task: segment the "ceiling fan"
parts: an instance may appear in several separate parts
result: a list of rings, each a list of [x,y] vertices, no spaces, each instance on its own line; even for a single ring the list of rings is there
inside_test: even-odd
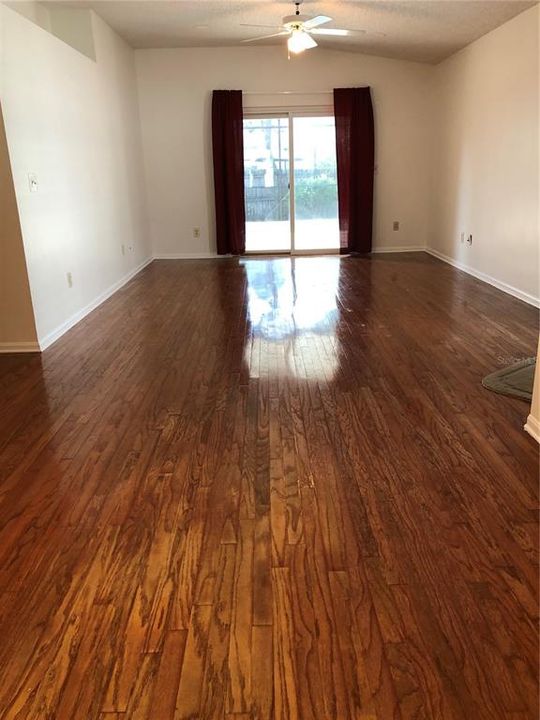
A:
[[[330,17],[323,15],[312,17],[300,13],[300,6],[304,0],[297,0],[294,2],[296,9],[295,14],[286,16],[282,20],[282,26],[249,25],[242,24],[246,27],[264,27],[281,28],[280,32],[248,39],[241,42],[248,43],[280,36],[288,36],[287,44],[289,52],[296,54],[318,46],[313,36],[346,36],[352,33],[365,33],[365,30],[350,30],[330,28],[320,28],[320,26],[332,21]]]

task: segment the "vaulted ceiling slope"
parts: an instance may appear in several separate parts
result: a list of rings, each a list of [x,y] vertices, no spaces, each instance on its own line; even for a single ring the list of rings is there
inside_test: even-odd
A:
[[[333,21],[324,26],[359,30],[347,37],[316,38],[319,45],[330,48],[435,64],[537,3],[530,0],[410,0],[406,1],[384,0],[304,0],[300,11],[309,16],[328,15]],[[271,33],[273,25],[278,33],[282,17],[294,12],[294,3],[274,0],[154,0],[57,0],[49,3],[91,8],[134,48],[163,48],[219,46],[239,46],[246,38]],[[284,44],[282,36],[261,42],[261,44]]]

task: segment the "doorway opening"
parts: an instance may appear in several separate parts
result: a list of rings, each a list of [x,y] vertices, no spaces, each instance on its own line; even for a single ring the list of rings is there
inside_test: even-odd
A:
[[[339,251],[339,237],[336,158],[334,117],[329,111],[317,113],[286,112],[282,113],[250,115],[244,117],[244,171],[246,222],[246,253],[280,253],[303,254]]]

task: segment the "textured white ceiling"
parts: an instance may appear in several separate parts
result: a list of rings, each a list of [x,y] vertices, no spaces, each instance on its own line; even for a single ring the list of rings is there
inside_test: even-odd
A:
[[[531,0],[411,0],[405,1],[383,0],[304,0],[301,12],[311,16],[322,14],[332,17],[332,22],[324,26],[367,31],[342,38],[316,39],[320,46],[336,49],[432,63],[438,62],[536,3]],[[273,32],[271,28],[246,28],[240,24],[280,25],[282,16],[294,13],[294,3],[277,0],[165,0],[59,0],[48,4],[67,4],[79,7],[91,7],[134,48],[202,47],[207,46],[238,46],[243,39]],[[261,44],[284,44],[284,38],[274,38]]]

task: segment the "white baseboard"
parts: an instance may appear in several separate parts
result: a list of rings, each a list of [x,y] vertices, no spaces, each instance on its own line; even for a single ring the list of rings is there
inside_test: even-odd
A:
[[[33,353],[40,352],[40,346],[38,342],[29,342],[7,343],[0,343],[0,354],[29,353]]]
[[[527,303],[536,307],[540,307],[540,298],[533,296],[491,276],[468,266],[429,247],[424,250],[429,254],[451,265],[456,268],[465,272],[480,280],[489,284],[504,292],[513,296]]]
[[[539,444],[540,442],[540,421],[536,418],[529,414],[527,421],[524,428]]]
[[[39,339],[39,349],[42,351],[48,348],[69,330],[126,284],[149,264],[153,261],[153,258],[148,258],[138,266],[128,273],[102,293],[91,302],[68,318],[67,320],[45,336]]]
[[[183,260],[196,259],[220,259],[226,257],[231,257],[224,255],[219,255],[216,253],[160,253],[153,256],[153,260],[174,260],[179,259]]]
[[[397,246],[389,247],[376,247],[372,248],[371,254],[396,253],[421,252],[427,251],[425,246],[413,246],[409,247]]]

